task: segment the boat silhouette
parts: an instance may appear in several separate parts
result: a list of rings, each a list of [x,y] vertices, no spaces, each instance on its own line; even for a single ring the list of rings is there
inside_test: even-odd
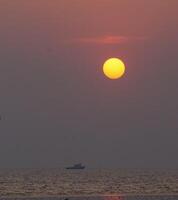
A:
[[[66,169],[77,169],[75,170],[85,169],[85,166],[80,163],[76,164],[72,166],[66,167]]]

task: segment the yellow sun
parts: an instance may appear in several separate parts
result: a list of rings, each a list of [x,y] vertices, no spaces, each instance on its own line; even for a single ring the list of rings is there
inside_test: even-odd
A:
[[[103,71],[106,76],[111,79],[117,79],[123,76],[125,72],[125,66],[124,64],[120,59],[116,58],[112,58],[108,59],[104,64],[103,67]]]

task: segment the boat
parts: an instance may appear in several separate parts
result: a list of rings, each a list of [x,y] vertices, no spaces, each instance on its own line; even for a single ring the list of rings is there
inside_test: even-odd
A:
[[[72,169],[70,170],[75,169],[76,170],[85,169],[85,166],[80,163],[76,164],[72,166],[66,167],[66,169]]]

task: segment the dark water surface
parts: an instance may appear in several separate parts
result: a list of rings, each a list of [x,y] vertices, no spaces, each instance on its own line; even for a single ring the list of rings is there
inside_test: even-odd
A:
[[[17,170],[0,170],[0,198],[13,198],[18,197],[24,198],[37,197],[38,199],[46,197],[53,197],[70,196],[83,196],[82,199],[97,199],[101,198],[101,200],[128,200],[145,199],[143,200],[152,199],[178,199],[177,194],[178,196],[178,170],[120,170],[122,169],[114,170],[85,170],[79,171],[52,169],[47,170],[45,169],[21,169]],[[80,197],[74,197],[70,200],[74,200]],[[117,195],[112,197],[107,197],[111,195]],[[145,194],[144,199],[141,195]],[[158,195],[155,197],[149,195],[151,195]],[[169,197],[165,196],[169,194]]]
[[[178,200],[178,196],[174,195],[141,195],[134,195],[132,196],[102,196],[104,197],[99,196],[93,197],[95,196],[89,197],[84,196],[76,197],[68,197],[67,200]],[[66,200],[66,197],[41,197],[22,198],[18,197],[16,198],[0,198],[2,200]]]

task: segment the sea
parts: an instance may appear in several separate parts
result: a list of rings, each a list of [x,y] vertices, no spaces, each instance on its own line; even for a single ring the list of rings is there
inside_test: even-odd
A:
[[[0,169],[0,200],[19,200],[17,199],[25,200],[91,200],[170,200],[178,200],[178,170],[164,170],[156,169],[152,170],[148,169],[98,169],[74,170],[55,169]]]

